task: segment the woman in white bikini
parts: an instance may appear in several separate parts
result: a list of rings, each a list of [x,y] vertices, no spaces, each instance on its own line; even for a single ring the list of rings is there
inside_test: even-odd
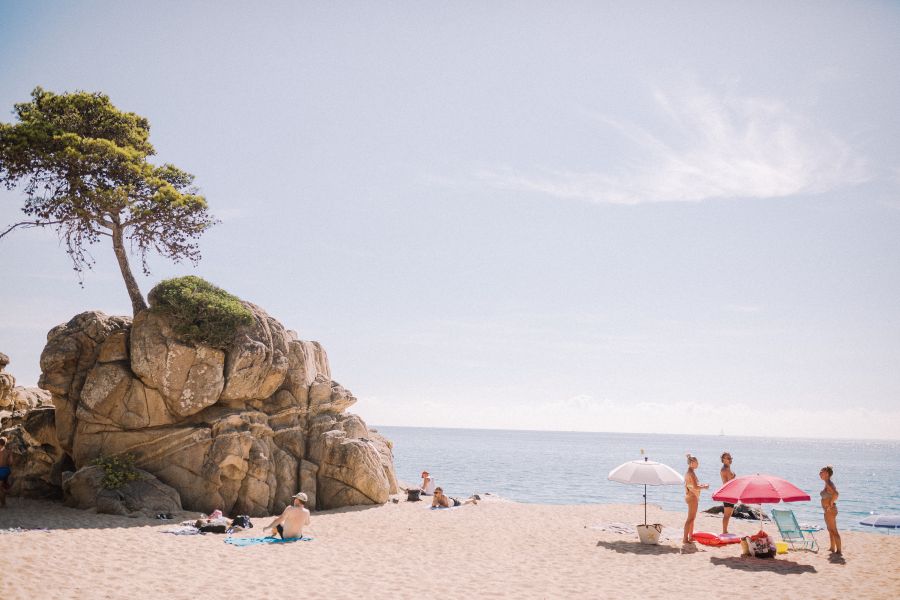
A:
[[[697,458],[688,453],[687,456],[688,469],[684,477],[685,483],[685,501],[688,506],[688,515],[684,525],[684,530],[683,543],[689,543],[693,542],[693,531],[694,523],[698,509],[701,490],[708,489],[709,484],[700,484],[694,470],[699,466],[699,462]]]
[[[820,470],[820,477],[825,483],[825,487],[820,493],[821,503],[824,513],[824,518],[830,539],[830,552],[840,555],[842,553],[841,542],[841,538],[837,528],[836,519],[838,512],[836,502],[839,496],[838,490],[831,480],[833,473],[833,467],[829,465],[824,467]]]

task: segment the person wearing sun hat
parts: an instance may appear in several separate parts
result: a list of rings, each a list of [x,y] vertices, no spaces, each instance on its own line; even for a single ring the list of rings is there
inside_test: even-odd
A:
[[[303,527],[310,524],[310,511],[304,506],[308,500],[307,494],[300,492],[292,496],[292,505],[287,506],[279,517],[264,529],[271,530],[271,536],[279,535],[282,539],[298,538],[302,537]]]

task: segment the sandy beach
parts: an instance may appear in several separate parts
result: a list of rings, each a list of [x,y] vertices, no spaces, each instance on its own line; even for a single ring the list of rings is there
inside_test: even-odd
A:
[[[844,533],[844,561],[833,561],[827,553],[791,552],[771,560],[740,557],[740,546],[710,547],[680,544],[680,539],[670,539],[657,546],[641,546],[634,536],[602,529],[610,523],[639,523],[644,512],[641,505],[591,505],[563,506],[523,504],[487,499],[478,505],[432,512],[426,503],[397,502],[370,508],[347,508],[313,514],[310,542],[237,548],[224,542],[225,535],[178,536],[161,533],[173,524],[151,519],[102,515],[68,508],[54,502],[10,498],[8,508],[0,511],[0,597],[5,599],[72,598],[283,598],[287,597],[374,598],[576,598],[721,598],[798,597],[821,598],[896,598],[900,592],[900,575],[895,567],[900,556],[900,537],[853,531]],[[651,507],[649,517],[677,532],[684,515]],[[719,517],[699,516],[697,531],[719,531]],[[266,520],[261,518],[239,536],[259,536]],[[740,533],[755,531],[754,524],[739,521],[733,529]],[[29,531],[8,532],[17,526]],[[197,516],[184,513],[175,519]],[[828,537],[818,533],[820,543]]]

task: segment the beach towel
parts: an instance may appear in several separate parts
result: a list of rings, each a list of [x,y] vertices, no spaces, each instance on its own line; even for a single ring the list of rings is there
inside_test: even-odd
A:
[[[161,533],[166,533],[176,535],[199,535],[201,530],[191,525],[182,525],[168,528],[161,531]]]
[[[47,528],[38,528],[30,529],[32,528],[11,527],[13,528],[0,529],[0,534],[10,534],[23,533],[31,531],[35,531],[39,532],[50,533],[50,530]]]
[[[717,546],[740,543],[741,538],[734,534],[716,534],[705,532],[693,532],[693,539],[698,543],[709,546]]]
[[[612,522],[610,523],[601,523],[596,525],[586,526],[584,528],[619,534],[637,535],[637,531],[634,526],[623,523]],[[671,540],[680,539],[682,535],[680,530],[667,527],[664,527],[659,536],[659,540]]]
[[[224,539],[225,543],[241,547],[268,544],[281,544],[302,541],[312,541],[313,538],[304,536],[299,538],[290,538],[284,539],[267,535],[266,537],[259,537],[237,538],[231,537]]]

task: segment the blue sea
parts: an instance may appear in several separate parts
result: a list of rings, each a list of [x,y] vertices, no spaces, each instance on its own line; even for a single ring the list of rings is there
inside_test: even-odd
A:
[[[838,523],[840,528],[888,533],[892,531],[862,526],[857,523],[871,513],[900,515],[900,441],[830,440],[713,436],[456,429],[381,426],[376,429],[392,441],[397,477],[405,483],[419,482],[421,470],[428,470],[449,494],[460,495],[486,491],[517,502],[553,504],[641,503],[643,487],[608,482],[607,473],[623,462],[640,458],[642,448],[650,459],[667,464],[682,473],[686,470],[685,455],[689,451],[700,459],[698,478],[711,486],[701,497],[701,510],[714,505],[710,494],[720,486],[720,454],[727,449],[734,457],[733,469],[737,475],[764,473],[785,478],[810,494],[811,502],[789,503],[800,521],[825,526],[818,500],[823,484],[817,473],[827,464],[834,466],[834,481],[840,493]],[[648,487],[648,501],[669,510],[684,511],[683,490],[680,486]]]

